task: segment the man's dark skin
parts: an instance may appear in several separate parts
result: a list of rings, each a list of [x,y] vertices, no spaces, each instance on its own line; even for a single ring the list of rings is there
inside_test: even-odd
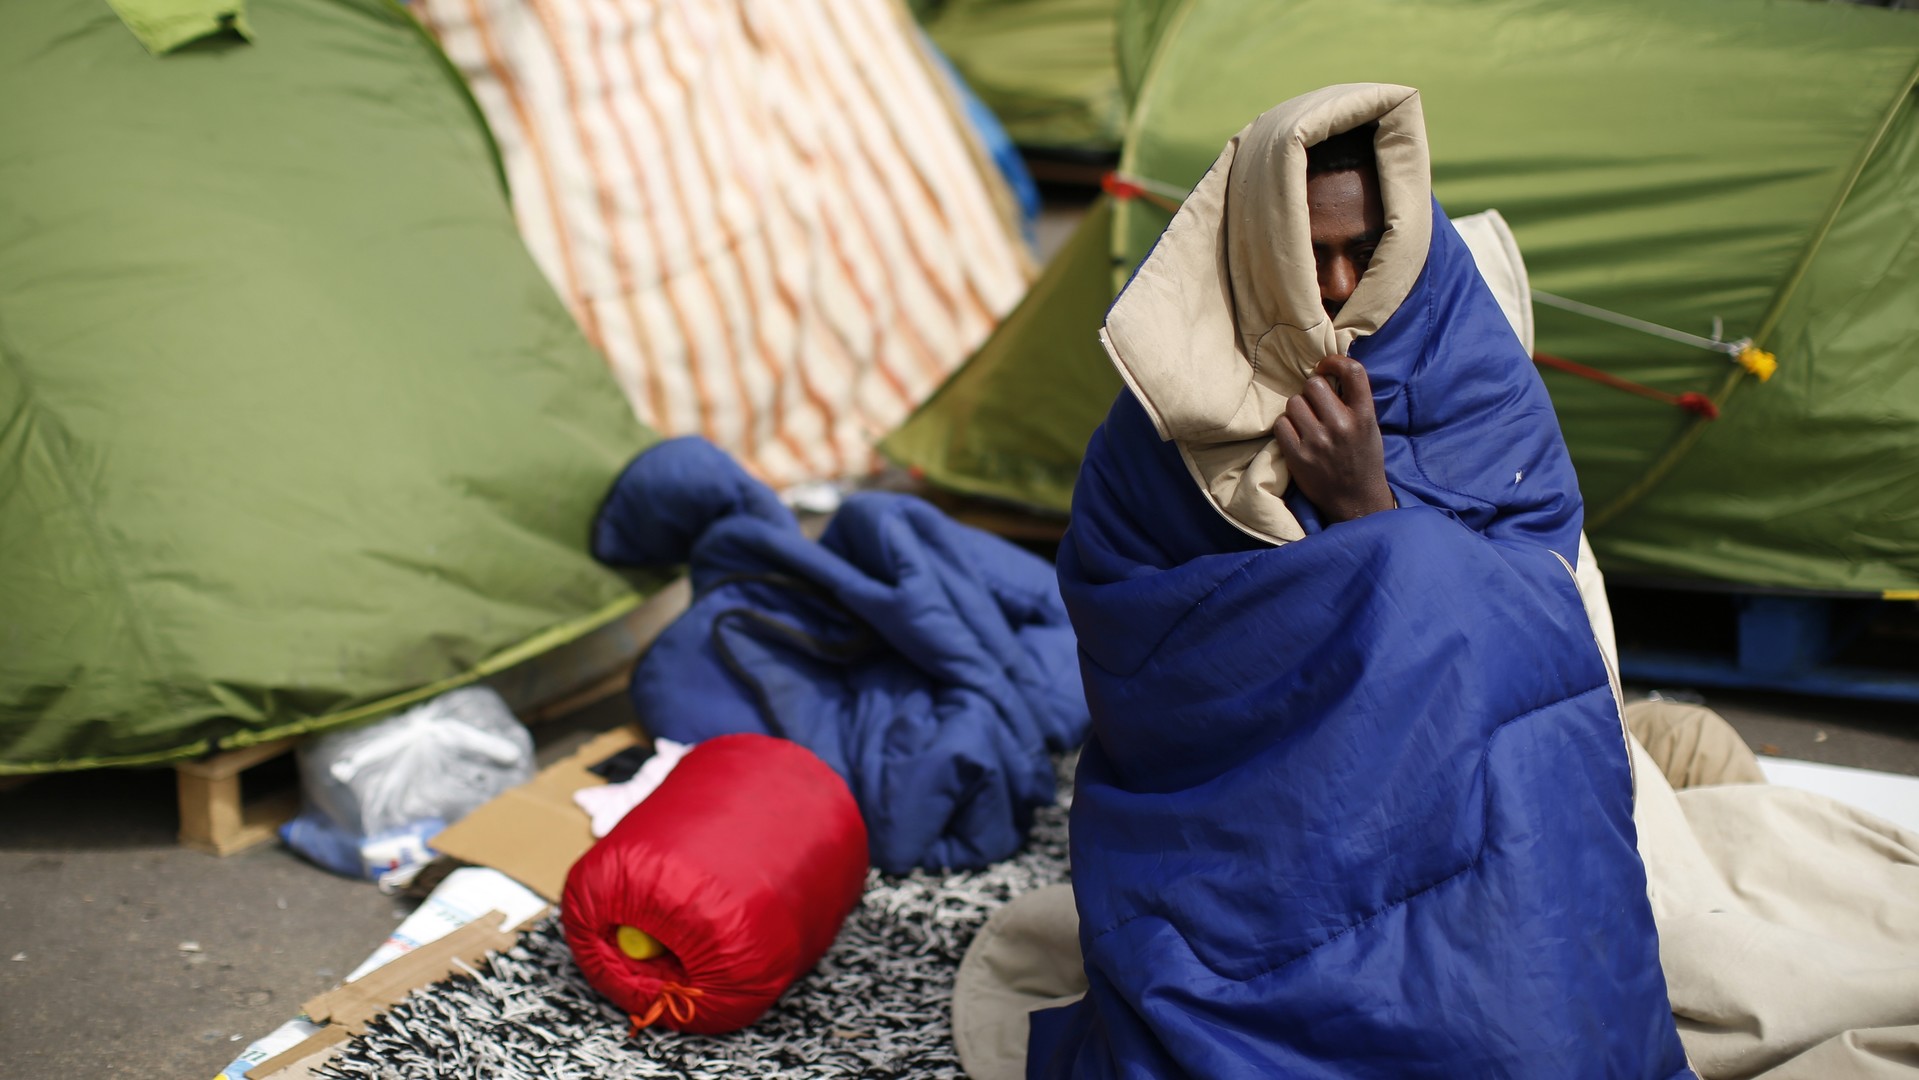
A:
[[[1330,355],[1321,360],[1301,391],[1290,399],[1273,430],[1294,482],[1331,526],[1397,506],[1383,469],[1383,449],[1367,374],[1360,363],[1347,356]],[[1370,166],[1309,176],[1307,187],[1311,233],[1322,302],[1329,316],[1335,315],[1354,291],[1384,233],[1385,220],[1376,171]]]

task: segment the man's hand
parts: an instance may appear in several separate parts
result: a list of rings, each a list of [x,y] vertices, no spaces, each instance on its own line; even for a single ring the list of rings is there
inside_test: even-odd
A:
[[[1331,525],[1395,507],[1396,503],[1383,469],[1383,446],[1374,409],[1369,380],[1362,365],[1348,356],[1325,356],[1299,394],[1290,398],[1273,431],[1295,483]]]

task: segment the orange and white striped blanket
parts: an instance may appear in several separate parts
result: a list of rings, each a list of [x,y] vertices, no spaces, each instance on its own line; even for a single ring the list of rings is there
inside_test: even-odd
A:
[[[540,265],[604,356],[640,418],[667,434],[702,433],[775,486],[859,474],[871,466],[871,446],[971,353],[1024,292],[1032,269],[1015,227],[1011,200],[934,72],[898,0],[418,0],[413,6],[470,84],[501,145],[521,232]]]

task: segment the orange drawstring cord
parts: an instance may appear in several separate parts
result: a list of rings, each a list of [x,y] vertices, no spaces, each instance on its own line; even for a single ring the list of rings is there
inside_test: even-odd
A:
[[[689,1023],[694,1018],[697,1000],[704,997],[704,992],[697,988],[684,986],[676,983],[666,983],[661,986],[659,995],[643,1015],[629,1014],[629,1037],[636,1037],[640,1031],[652,1025],[664,1015],[669,1017],[674,1023],[682,1025]]]

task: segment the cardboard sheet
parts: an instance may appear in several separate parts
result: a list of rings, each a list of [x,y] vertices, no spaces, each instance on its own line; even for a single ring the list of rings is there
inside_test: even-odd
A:
[[[416,988],[453,974],[460,964],[473,965],[489,952],[508,949],[518,937],[518,930],[506,927],[507,916],[493,911],[443,937],[419,947],[398,960],[307,1001],[303,1011],[313,1022],[328,1025],[310,1038],[251,1069],[248,1080],[290,1080],[304,1076],[347,1038],[364,1030],[364,1025]]]
[[[541,771],[530,781],[496,797],[438,835],[431,843],[436,850],[459,861],[495,868],[553,902],[557,902],[570,866],[594,843],[588,816],[572,800],[573,791],[605,782],[587,769],[641,740],[637,731],[625,726],[596,736],[572,755]]]

